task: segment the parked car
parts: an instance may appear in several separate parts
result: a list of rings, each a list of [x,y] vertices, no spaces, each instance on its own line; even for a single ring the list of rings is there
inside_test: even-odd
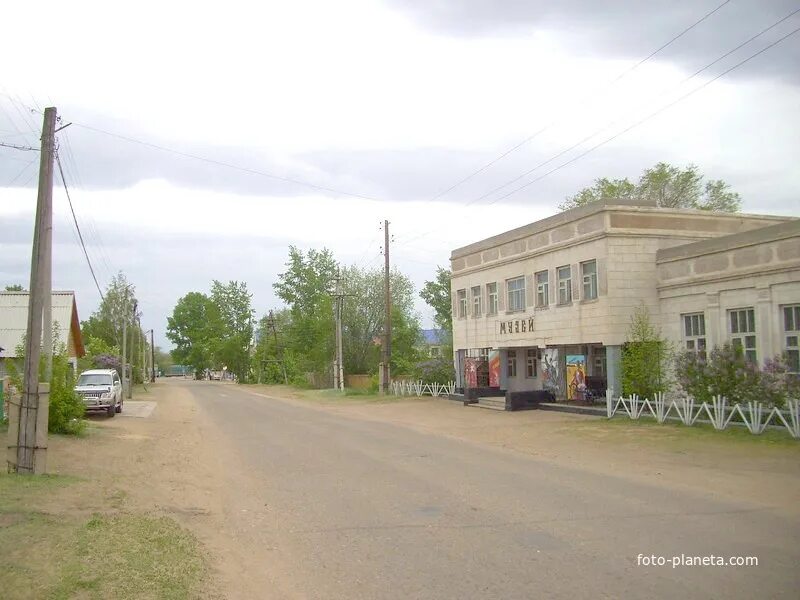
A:
[[[83,372],[78,379],[75,390],[82,398],[87,412],[98,411],[105,411],[110,418],[116,414],[122,412],[123,404],[123,396],[122,383],[116,369],[96,369]]]

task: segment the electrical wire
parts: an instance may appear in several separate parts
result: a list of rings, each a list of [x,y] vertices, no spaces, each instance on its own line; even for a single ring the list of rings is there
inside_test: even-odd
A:
[[[466,203],[465,207],[481,201],[508,186],[516,182],[583,144],[618,123],[622,119],[617,119],[598,129],[571,146],[554,155],[513,179],[501,185]],[[673,88],[679,88],[713,66],[787,20],[799,12],[799,8],[760,31],[687,77]],[[652,99],[668,91],[668,89],[664,89],[633,110],[638,111]],[[633,112],[628,109],[628,113]]]
[[[122,140],[165,152],[238,171],[306,187],[339,195],[372,201],[380,201],[376,198],[323,186],[292,178],[277,175],[256,169],[241,166],[226,162],[182,151],[131,137],[73,121],[73,125]]]
[[[520,191],[584,157],[595,150],[614,140],[672,107],[739,67],[768,50],[800,31],[799,27],[726,70],[698,87],[679,97],[675,100],[653,112],[614,135],[591,147],[585,151],[553,169],[498,198],[486,204],[491,205]]]
[[[429,201],[434,201],[465,183],[530,142],[562,120],[562,116],[559,115],[530,136],[515,145],[481,167],[434,196]],[[664,44],[639,61],[609,82],[601,93],[606,93],[612,86],[658,54],[728,4],[732,0],[726,0],[687,27]],[[573,107],[577,108],[585,104],[585,100]]]
[[[95,272],[88,254],[79,225],[67,185],[62,166],[59,154],[56,152],[56,160],[61,178],[65,191],[78,235],[83,252],[93,279],[99,293],[102,301],[104,301],[104,295],[96,277]]]

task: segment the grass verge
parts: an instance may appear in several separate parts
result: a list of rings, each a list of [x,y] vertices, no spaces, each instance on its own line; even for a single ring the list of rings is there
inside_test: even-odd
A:
[[[201,596],[206,572],[204,557],[195,538],[170,518],[120,512],[113,492],[102,508],[111,512],[89,516],[80,508],[90,501],[93,492],[89,482],[74,477],[53,475],[41,476],[24,476],[0,474],[0,591],[3,598],[13,599],[120,598],[192,598]]]
[[[800,441],[792,438],[785,429],[769,429],[759,435],[753,435],[744,426],[730,426],[722,431],[717,431],[709,424],[699,423],[689,427],[677,422],[658,423],[651,419],[632,420],[624,417],[617,417],[610,419],[594,419],[571,424],[570,429],[579,434],[604,440],[635,441],[646,441],[677,448],[682,448],[706,445],[729,446],[733,445],[740,446],[745,445],[755,448],[782,448],[800,451]]]

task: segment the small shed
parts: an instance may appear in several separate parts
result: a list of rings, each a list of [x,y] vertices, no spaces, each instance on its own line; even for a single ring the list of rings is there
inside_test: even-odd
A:
[[[6,291],[0,293],[0,363],[0,379],[8,374],[8,361],[21,362],[22,357],[18,356],[17,349],[23,342],[27,326],[29,295],[27,291]],[[74,291],[52,291],[52,320],[58,327],[60,341],[66,345],[66,352],[73,369],[77,369],[77,359],[84,356],[85,352],[80,327]]]

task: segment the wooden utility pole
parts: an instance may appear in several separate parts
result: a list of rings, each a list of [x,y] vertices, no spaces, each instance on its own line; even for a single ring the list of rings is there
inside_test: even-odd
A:
[[[391,341],[391,317],[390,272],[390,255],[389,246],[390,242],[389,227],[389,221],[385,219],[384,224],[385,241],[384,246],[385,270],[384,293],[385,291],[385,314],[384,339],[382,357],[382,383],[381,392],[388,395],[390,382]]]
[[[344,295],[342,291],[340,270],[337,270],[335,297],[335,327],[336,349],[336,357],[334,367],[334,378],[335,388],[344,391],[345,386],[344,381],[343,359],[342,336],[342,319]]]
[[[55,129],[57,114],[56,107],[45,108],[41,141],[39,182],[31,265],[22,398],[19,406],[10,405],[7,460],[9,472],[33,474],[45,473],[46,467],[46,457],[49,401],[49,382],[39,383],[39,368],[41,352],[44,306],[45,301],[50,304],[47,272],[51,260],[45,255],[51,251],[52,245],[48,238],[52,231],[52,194]]]
[[[132,392],[133,388],[133,366],[135,359],[134,355],[133,342],[134,338],[132,333],[131,340],[131,349],[130,371],[129,384],[127,396],[128,399],[133,399],[133,394]],[[133,304],[132,321],[132,326],[136,324],[136,316],[138,303],[135,299]],[[127,315],[126,318],[127,321]]]
[[[282,368],[282,372],[284,377],[285,385],[288,385],[288,378],[283,357],[283,353],[282,349],[278,344],[277,329],[276,331],[275,321],[272,310],[269,311],[268,325],[272,331],[275,344],[276,352],[276,358],[280,363]]]
[[[155,361],[154,348],[154,331],[152,328],[150,331],[150,344],[151,364],[150,379],[151,383],[155,383],[156,376],[155,371],[155,364],[154,359]]]

